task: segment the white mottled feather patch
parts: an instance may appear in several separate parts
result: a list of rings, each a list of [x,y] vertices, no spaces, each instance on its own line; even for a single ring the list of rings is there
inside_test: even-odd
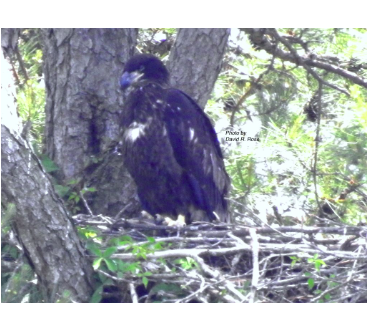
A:
[[[194,129],[193,128],[189,128],[189,140],[193,140],[195,133]]]
[[[135,141],[142,136],[143,136],[145,135],[145,131],[150,125],[152,121],[152,118],[148,118],[146,123],[141,123],[135,122],[131,123],[129,127],[125,130],[124,135],[125,140],[128,141],[134,142]]]

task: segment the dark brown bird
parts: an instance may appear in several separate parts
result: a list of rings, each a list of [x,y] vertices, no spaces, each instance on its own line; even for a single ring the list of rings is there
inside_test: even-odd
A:
[[[125,92],[126,100],[121,120],[123,138],[125,163],[137,186],[139,198],[146,211],[153,215],[158,214],[172,218],[177,219],[176,225],[180,226],[195,221],[211,221],[218,220],[222,222],[229,222],[229,213],[226,198],[230,185],[230,181],[225,169],[221,149],[214,129],[209,119],[195,101],[183,92],[168,86],[169,74],[165,66],[157,57],[150,55],[135,55],[126,64],[120,82],[121,87]]]

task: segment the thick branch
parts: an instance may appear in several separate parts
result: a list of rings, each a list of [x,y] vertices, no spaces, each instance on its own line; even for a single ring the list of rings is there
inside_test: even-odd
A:
[[[16,207],[16,211],[13,220],[13,225],[18,238],[39,279],[47,302],[56,302],[60,300],[77,302],[87,302],[92,294],[92,268],[78,237],[75,229],[61,201],[56,195],[52,185],[42,168],[37,158],[22,138],[11,133],[7,127],[2,126],[2,140],[1,144],[2,152],[2,208]]]

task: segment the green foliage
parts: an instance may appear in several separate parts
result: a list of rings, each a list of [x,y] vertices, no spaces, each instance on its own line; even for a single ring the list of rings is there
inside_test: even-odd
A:
[[[58,195],[66,201],[67,208],[74,214],[76,214],[82,210],[81,201],[85,194],[89,192],[97,192],[96,188],[92,187],[86,187],[80,190],[79,191],[78,184],[78,180],[72,180],[66,184],[69,186],[60,185],[58,184],[54,184],[54,188]],[[50,160],[46,157],[48,161],[47,166],[52,162],[52,165],[49,167],[53,167],[55,164]],[[45,168],[46,167],[45,163],[42,162]]]
[[[42,302],[43,299],[36,285],[37,281],[33,269],[26,263],[20,263],[20,265],[15,268],[10,272],[5,270],[5,268],[2,268],[1,281],[1,299],[2,303],[14,303],[37,302]],[[4,258],[4,254],[8,253],[7,249],[2,248],[2,258]],[[13,253],[18,254],[15,251],[11,253]]]
[[[40,160],[46,172],[49,173],[59,170],[59,168],[54,161],[50,159],[47,155],[42,154],[41,156],[40,154]]]
[[[17,97],[18,111],[23,122],[31,121],[30,139],[36,153],[39,154],[42,152],[42,147],[45,119],[45,87],[42,75],[42,49],[39,40],[38,31],[31,29],[25,29],[21,34],[21,38],[18,45],[19,50],[22,57],[22,62],[14,60],[14,67],[16,68],[18,76],[18,84]]]
[[[267,223],[291,225],[300,220],[311,226],[313,219],[308,218],[310,214],[319,214],[315,191],[315,183],[320,203],[332,199],[337,220],[352,225],[367,221],[366,203],[367,171],[367,94],[366,89],[341,76],[316,68],[312,68],[324,81],[345,88],[350,97],[326,85],[322,88],[320,125],[306,116],[306,105],[318,105],[318,81],[303,67],[281,59],[251,45],[248,37],[242,32],[231,33],[230,49],[225,58],[227,66],[220,74],[212,96],[206,108],[207,112],[216,122],[216,129],[226,151],[226,167],[232,181],[232,197],[233,209],[248,215],[251,211]],[[362,78],[366,78],[366,29],[298,29],[277,29],[279,35],[288,39],[298,55],[305,58],[311,51],[320,61],[347,71],[352,71]],[[257,137],[261,141],[245,142],[226,142],[226,130],[246,132],[249,137]],[[282,219],[274,218],[273,207],[277,208]],[[289,53],[285,45],[278,43],[277,48]],[[340,196],[347,189],[346,199],[339,200]],[[318,129],[320,140],[316,143]],[[313,174],[316,169],[316,183]]]
[[[320,267],[324,265],[325,267],[326,263],[323,260],[319,259],[318,258],[318,254],[315,254],[313,258],[308,258],[308,263],[313,264],[314,264],[315,269],[318,271],[320,271]]]
[[[314,286],[315,285],[314,280],[313,278],[309,278],[307,282],[308,282],[308,288],[311,290]]]
[[[117,278],[122,278],[126,275],[128,276],[132,275],[139,279],[146,289],[149,284],[148,276],[152,275],[152,272],[144,269],[141,262],[146,259],[148,254],[152,254],[156,251],[162,250],[166,246],[164,242],[158,242],[152,237],[147,237],[147,242],[143,243],[137,243],[129,236],[122,236],[113,238],[107,241],[105,247],[101,237],[97,237],[96,233],[93,229],[80,227],[79,229],[82,239],[84,236],[87,241],[86,247],[95,257],[93,261],[93,267],[95,270],[99,270],[115,274]],[[97,302],[101,301],[101,294],[105,285],[113,285],[115,282],[100,273],[99,277],[102,282],[95,292],[92,296],[91,302]],[[132,262],[128,262],[112,257],[117,251],[131,252],[134,255],[141,260],[141,261]],[[158,260],[159,263],[165,264],[165,260]]]
[[[16,213],[16,205],[13,203],[7,203],[1,211],[1,227],[2,235],[8,234],[10,232],[11,228],[11,222]]]
[[[77,228],[79,236],[84,240],[92,239],[98,237],[98,230],[92,227],[79,227]]]
[[[290,256],[291,261],[292,259],[291,267],[294,267],[297,262],[301,262],[301,258],[299,258],[295,256]]]
[[[103,289],[103,285],[102,285],[98,287],[95,291],[90,300],[90,303],[99,303],[101,301],[102,297]]]
[[[332,281],[336,278],[334,274],[329,275],[329,277],[323,277],[327,284],[322,284],[316,285],[313,272],[304,272],[304,276],[308,277],[307,282],[308,290],[312,292],[316,295],[323,293],[325,289],[326,290],[330,289],[339,285],[339,283]],[[321,268],[326,265],[325,260],[319,259],[319,255],[316,254],[312,257],[307,257],[307,263],[314,266],[315,271],[319,274],[316,275],[321,275]],[[291,261],[291,268],[298,264],[296,263],[301,263],[303,258],[295,256],[290,256]],[[331,296],[328,292],[318,301],[319,303],[324,302],[328,302],[331,300]]]
[[[178,264],[185,270],[200,269],[196,261],[195,263],[195,260],[189,257],[184,257],[186,258],[181,258],[174,261],[174,263]]]

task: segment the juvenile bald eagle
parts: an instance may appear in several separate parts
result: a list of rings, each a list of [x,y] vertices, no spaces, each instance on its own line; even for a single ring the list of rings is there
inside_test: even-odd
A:
[[[183,92],[168,86],[169,74],[163,63],[155,56],[142,54],[134,56],[126,63],[123,74],[120,80],[120,86],[125,92],[125,103],[121,119],[121,125],[123,140],[125,165],[136,183],[138,195],[142,205],[147,212],[153,215],[158,214],[171,218],[177,218],[177,222],[168,224],[180,226],[195,221],[211,221],[218,220],[224,222],[229,222],[229,214],[225,197],[229,189],[230,181],[225,169],[222,154],[215,131],[210,121],[196,102]]]

